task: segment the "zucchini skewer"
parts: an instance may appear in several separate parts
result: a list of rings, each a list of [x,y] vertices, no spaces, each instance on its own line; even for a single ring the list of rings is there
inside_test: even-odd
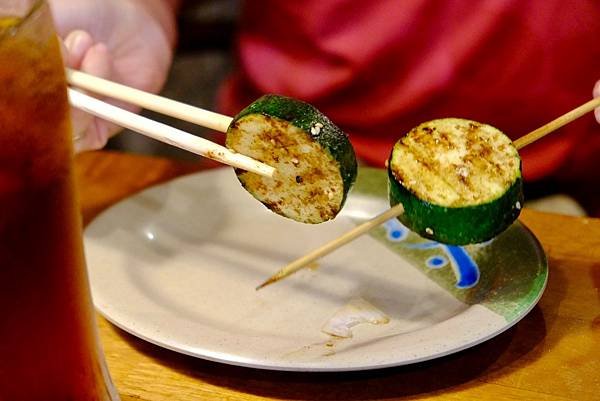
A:
[[[357,168],[355,154],[346,134],[314,107],[302,101],[278,95],[264,95],[243,110],[233,119],[227,131],[226,146],[233,150],[274,167],[277,173],[271,178],[239,169],[235,170],[238,178],[244,188],[273,212],[300,222],[316,224],[333,219],[342,208],[348,193],[356,178]]]
[[[521,162],[518,152],[508,137],[494,127],[465,119],[448,118],[430,121],[417,126],[395,144],[388,161],[389,193],[390,206],[403,203],[404,212],[398,216],[399,220],[413,231],[423,237],[447,244],[462,245],[487,241],[506,229],[519,215],[523,202]]]
[[[399,216],[405,211],[402,202],[398,204],[369,220],[356,227],[339,237],[332,240],[318,248],[288,264],[279,270],[262,283],[256,287],[257,290],[279,281],[289,276],[307,265],[332,252],[375,227],[385,220]],[[600,106],[600,96],[587,102],[514,141],[513,145],[518,150],[538,140]]]

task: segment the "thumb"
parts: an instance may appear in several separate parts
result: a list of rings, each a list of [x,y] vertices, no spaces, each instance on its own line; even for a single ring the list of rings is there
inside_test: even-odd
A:
[[[65,63],[69,68],[76,69],[80,69],[85,55],[90,48],[94,45],[94,41],[92,37],[88,32],[81,30],[75,30],[68,34],[64,41],[65,55]]]

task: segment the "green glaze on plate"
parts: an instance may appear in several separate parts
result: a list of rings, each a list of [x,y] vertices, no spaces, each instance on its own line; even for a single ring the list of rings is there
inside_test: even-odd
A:
[[[477,281],[463,288],[456,285],[460,280],[460,273],[455,261],[450,259],[448,246],[425,239],[412,232],[403,232],[408,230],[395,219],[387,224],[372,231],[370,235],[380,241],[406,259],[424,274],[459,300],[468,304],[480,304],[501,315],[509,322],[526,313],[540,296],[546,284],[548,271],[546,258],[539,243],[532,233],[518,221],[490,242],[460,247],[454,247],[454,251],[463,251],[470,257],[478,271]],[[387,199],[387,176],[384,170],[361,168],[354,189],[354,193],[383,199]],[[393,224],[402,236],[401,240],[395,240],[391,237],[389,224]],[[426,262],[434,260],[441,264],[446,261],[442,267],[433,267]]]

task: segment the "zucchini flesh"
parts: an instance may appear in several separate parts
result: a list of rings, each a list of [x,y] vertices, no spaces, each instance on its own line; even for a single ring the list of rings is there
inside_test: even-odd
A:
[[[355,180],[357,167],[354,151],[346,135],[325,116],[312,106],[298,100],[276,95],[266,95],[257,100],[237,115],[228,128],[226,144],[230,149],[251,157],[274,167],[277,171],[272,179],[236,168],[237,176],[243,187],[273,212],[300,222],[317,224],[334,218],[342,208],[348,193]]]
[[[448,118],[426,122],[413,129],[395,144],[388,162],[389,190],[390,205],[402,203],[405,211],[399,218],[405,225],[423,237],[449,244],[462,245],[487,241],[506,229],[519,215],[523,201],[521,167],[521,161],[517,151],[508,137],[494,127],[465,119]]]

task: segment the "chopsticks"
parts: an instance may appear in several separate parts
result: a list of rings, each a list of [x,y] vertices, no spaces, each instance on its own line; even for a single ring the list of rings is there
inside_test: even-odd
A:
[[[297,259],[285,266],[270,277],[256,288],[258,290],[283,279],[294,273],[318,259],[332,252],[390,219],[394,218],[403,213],[404,209],[400,203],[384,212],[356,227],[346,233],[305,255]],[[561,127],[569,123],[600,106],[600,97],[591,100],[555,119],[541,127],[517,139],[513,143],[516,148],[520,149],[538,140]]]
[[[149,137],[225,164],[271,178],[275,172],[274,168],[244,155],[234,152],[227,148],[208,140],[117,107],[85,94],[70,87],[68,93],[71,105],[93,115]],[[154,111],[203,126],[221,132],[226,132],[232,118],[123,85],[77,71],[66,69],[67,82],[73,86],[115,99],[120,100]]]

